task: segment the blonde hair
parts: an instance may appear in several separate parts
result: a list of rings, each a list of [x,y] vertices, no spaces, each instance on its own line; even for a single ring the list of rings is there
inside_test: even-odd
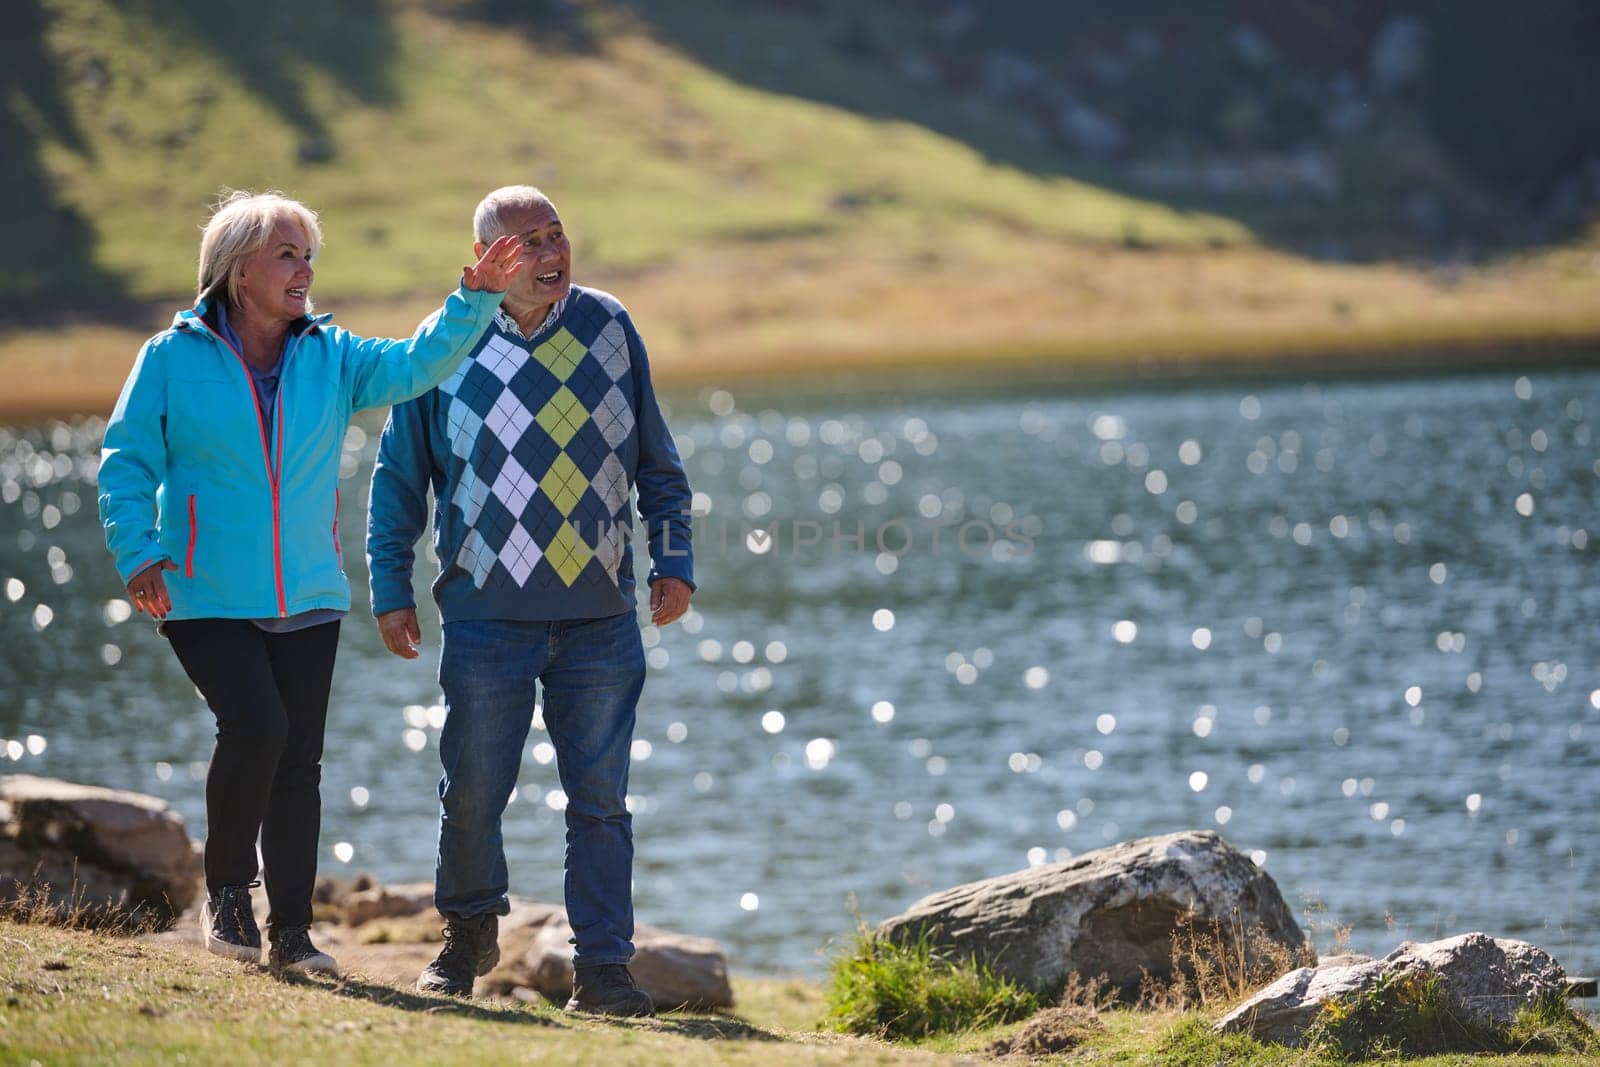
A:
[[[486,195],[479,203],[474,214],[474,240],[488,245],[507,232],[500,214],[506,207],[531,208],[543,205],[553,205],[548,196],[532,185],[512,185],[499,188]]]
[[[239,190],[229,193],[220,200],[204,227],[200,246],[197,300],[213,293],[220,293],[232,308],[238,306],[237,278],[246,260],[268,244],[277,222],[283,219],[291,220],[303,230],[313,260],[320,249],[322,235],[317,215],[303,204],[272,191],[257,194]],[[312,311],[312,303],[308,292],[305,310]]]

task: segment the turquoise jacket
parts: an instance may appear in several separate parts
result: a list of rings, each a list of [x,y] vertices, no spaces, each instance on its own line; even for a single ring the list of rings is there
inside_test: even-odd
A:
[[[248,366],[218,332],[206,300],[177,314],[171,327],[143,345],[105,431],[99,475],[99,510],[110,550],[124,583],[153,563],[168,558],[180,568],[164,574],[176,618],[271,618],[322,608],[347,610],[351,601],[338,538],[339,466],[345,432],[353,411],[405,401],[435,387],[477,345],[491,322],[504,294],[461,288],[407,340],[361,338],[328,323],[329,316],[306,317],[292,324],[283,359],[271,433],[261,421]]]

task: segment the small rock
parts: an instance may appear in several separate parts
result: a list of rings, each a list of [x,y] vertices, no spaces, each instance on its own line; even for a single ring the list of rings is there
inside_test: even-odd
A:
[[[382,885],[349,893],[342,900],[343,919],[348,925],[357,926],[375,919],[409,917],[432,908],[434,888],[432,881],[386,886]]]
[[[1371,74],[1376,87],[1383,93],[1395,93],[1408,87],[1420,77],[1426,65],[1428,38],[1427,28],[1414,17],[1401,15],[1391,18],[1380,30],[1374,43],[1370,59]]]
[[[661,1010],[731,1008],[734,1003],[723,950],[714,940],[678,934],[641,924],[635,928],[635,954],[629,968],[639,986],[646,991]],[[541,926],[525,958],[530,972],[528,985],[553,1001],[563,1001],[571,995],[573,978],[571,928],[564,915]]]
[[[1298,1046],[1329,1000],[1353,997],[1385,978],[1420,972],[1439,976],[1441,991],[1457,1016],[1481,1026],[1503,1028],[1511,1022],[1519,1008],[1544,995],[1565,992],[1565,973],[1551,956],[1529,943],[1474,932],[1423,944],[1407,942],[1381,960],[1345,956],[1288,973],[1221,1018],[1214,1028],[1219,1032],[1248,1032],[1259,1040]]]

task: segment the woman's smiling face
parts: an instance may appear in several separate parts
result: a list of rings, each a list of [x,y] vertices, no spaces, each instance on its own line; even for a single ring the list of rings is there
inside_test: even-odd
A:
[[[286,322],[302,317],[310,310],[310,290],[314,277],[310,239],[293,219],[281,218],[276,221],[268,243],[246,260],[237,277],[235,287],[241,311],[248,317],[270,322]]]

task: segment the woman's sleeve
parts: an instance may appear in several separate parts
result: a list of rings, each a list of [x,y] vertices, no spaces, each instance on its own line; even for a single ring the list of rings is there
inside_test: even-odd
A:
[[[98,504],[106,540],[124,584],[151,564],[166,557],[158,538],[156,494],[166,470],[165,424],[167,412],[166,379],[162,349],[155,340],[142,347],[104,433],[98,476]]]
[[[344,331],[337,331],[342,345],[342,357],[352,382],[352,410],[395,404],[417,397],[442,382],[477,345],[492,322],[505,293],[469,290],[464,284],[448,297],[442,308],[425,320],[409,340],[361,338]]]

